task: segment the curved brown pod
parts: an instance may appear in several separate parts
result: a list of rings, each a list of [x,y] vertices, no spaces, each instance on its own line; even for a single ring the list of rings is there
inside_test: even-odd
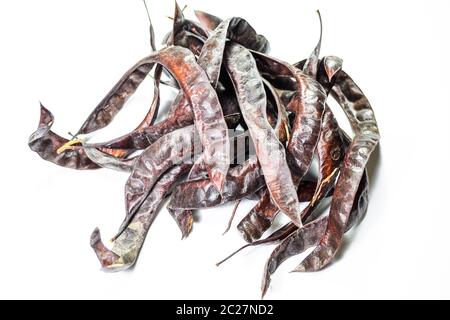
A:
[[[126,183],[125,188],[126,218],[122,225],[125,226],[139,208],[154,185],[162,174],[173,166],[187,161],[192,164],[192,158],[194,154],[195,142],[195,130],[194,126],[190,126],[172,132],[164,136],[149,147],[139,156],[135,163],[133,170]]]
[[[297,184],[308,170],[310,165],[317,145],[320,139],[321,124],[326,96],[324,91],[319,84],[310,78],[303,74],[296,68],[276,59],[257,53],[253,53],[259,66],[263,71],[275,74],[283,74],[296,82],[297,90],[291,98],[289,106],[296,115],[288,148],[293,157],[297,167],[294,171],[294,179]],[[246,240],[252,240],[261,235],[270,225],[271,220],[277,215],[278,211],[275,205],[269,202],[268,195],[265,195],[260,205],[256,207],[246,216],[238,227],[242,234]],[[320,41],[313,53],[318,55],[318,48],[320,48]],[[318,59],[309,59],[309,65]],[[314,87],[320,87],[316,93]]]
[[[196,63],[194,55],[188,50],[180,47],[168,47],[140,61],[138,66],[156,62],[161,64],[172,73],[177,80],[192,108],[195,120],[195,124],[200,136],[200,139],[204,148],[205,160],[208,167],[209,175],[212,180],[219,190],[222,190],[225,178],[228,168],[230,162],[229,157],[228,130],[217,95],[215,91],[210,84],[208,77],[199,65]]]
[[[296,190],[286,160],[286,155],[283,146],[277,138],[275,133],[267,120],[265,109],[267,102],[262,80],[257,69],[256,64],[250,52],[239,44],[234,43],[230,43],[225,56],[226,67],[236,90],[239,103],[243,117],[249,129],[264,176],[269,191],[274,202],[296,225],[301,226],[300,214],[301,210],[297,197]]]
[[[354,203],[360,181],[365,173],[365,167],[371,153],[375,148],[378,143],[380,137],[374,113],[368,100],[359,88],[349,76],[342,70],[331,93],[343,107],[344,111],[350,122],[356,134],[346,153],[340,175],[336,184],[330,211],[327,229],[319,244],[314,250],[299,266],[296,271],[314,271],[319,270],[329,264],[340,247],[345,229],[347,225],[353,203]]]
[[[113,242],[112,250],[107,249],[101,241],[100,232],[97,227],[91,235],[91,246],[94,250],[101,263],[103,270],[108,271],[120,271],[128,268],[134,265],[137,259],[147,233],[157,215],[159,207],[164,198],[168,193],[173,184],[189,170],[190,165],[186,164],[182,164],[173,168],[161,177],[151,192],[142,204],[127,226]]]
[[[151,69],[153,65],[148,65],[137,68],[133,67],[124,74],[124,75],[114,87],[94,110],[79,130],[78,134],[90,133],[100,129],[108,125],[122,108],[128,98],[132,95]],[[61,152],[65,155],[61,156],[56,152],[59,148],[71,142],[59,136],[58,140],[64,143],[52,151],[53,155],[47,151],[47,156],[38,151],[43,159],[60,165],[66,167],[77,169],[94,169],[99,167],[93,163],[90,165],[90,160],[86,155],[82,148],[78,146],[71,147],[70,151]],[[136,130],[144,128],[153,124],[157,114],[159,105],[159,86],[162,67],[158,66],[155,71],[154,90],[154,95],[152,103],[147,114]],[[94,146],[109,154],[120,157],[125,157],[134,151],[132,150],[109,150],[108,146],[98,143]],[[81,163],[84,165],[75,165],[72,163]],[[64,159],[64,161],[60,161],[56,159]]]
[[[302,211],[302,219],[308,219],[322,199],[325,197],[333,186],[338,175],[338,171],[345,149],[344,141],[337,123],[329,107],[325,103],[325,110],[322,121],[321,127],[321,131],[316,151],[318,155],[320,176],[315,195],[312,202]],[[324,89],[327,97],[336,80],[336,76],[342,68],[342,60],[336,57],[328,56],[318,62],[318,56],[320,51],[321,37],[310,58],[298,64],[297,67],[301,67],[309,75],[317,79]],[[251,212],[254,216],[246,219],[258,220],[262,220],[266,222],[258,225],[268,227],[270,220],[274,218],[277,213],[271,205],[265,207],[255,208],[260,210]],[[248,225],[249,230],[248,235],[252,233],[256,236],[260,235],[266,230],[259,230],[257,226]],[[245,228],[241,227],[241,232],[245,232]],[[319,65],[314,67],[314,63]],[[255,216],[260,214],[258,218]]]
[[[299,254],[303,252],[310,247],[317,245],[324,234],[328,223],[328,217],[324,217],[307,224],[302,228],[298,229],[294,224],[290,223],[279,229],[266,239],[255,242],[255,244],[270,243],[283,240],[274,250],[268,260],[265,266],[262,282],[262,295],[264,296],[270,284],[270,278],[281,264],[289,258]],[[368,189],[367,176],[365,173],[358,188],[356,199],[351,209],[350,218],[344,231],[350,230],[361,218],[367,210],[368,200]],[[297,268],[292,271],[299,271]]]
[[[296,68],[287,63],[257,52],[252,52],[260,71],[264,74],[277,74],[286,76],[291,81],[293,80],[296,87],[294,95],[287,107],[288,111],[294,112],[295,116],[290,140],[288,146],[289,153],[293,156],[289,164],[297,166],[294,171],[298,182],[305,175],[310,166],[319,137],[326,96],[325,92],[322,87],[317,81],[306,75]]]
[[[332,112],[328,106],[326,105],[322,125],[322,129],[317,147],[317,151],[319,167],[319,177],[318,182],[313,199],[309,203],[302,213],[302,218],[305,221],[310,221],[312,217],[313,212],[333,187],[339,174],[339,171],[346,148],[348,144],[345,143],[341,134],[341,130],[338,125],[336,120]]]
[[[317,206],[333,187],[337,178],[342,160],[348,144],[330,108],[325,103],[325,108],[323,116],[320,135],[316,150],[319,166],[319,181],[313,198],[308,205],[302,212],[302,221],[309,221],[313,218],[312,215]],[[317,79],[324,89],[327,96],[334,85],[337,77],[342,68],[342,59],[325,57],[319,64],[319,58],[322,35],[322,23],[319,11],[318,13],[321,27],[320,38],[313,52],[303,67],[303,71],[308,75]]]
[[[272,201],[269,191],[266,189],[256,205],[252,209],[240,222],[237,227],[244,239],[248,242],[252,242],[261,237],[263,232],[269,228],[274,217],[278,214],[279,210],[277,206]],[[271,96],[277,108],[277,123],[275,127],[275,132],[281,143],[286,143],[289,135],[289,119],[283,103],[275,89],[267,80],[263,79],[263,81],[267,89],[268,96]],[[303,200],[299,199],[300,203]]]
[[[76,135],[85,134],[98,130],[108,125],[114,118],[122,108],[130,96],[134,93],[153,67],[153,63],[134,65],[132,68],[127,71],[117,83],[97,106],[88,117],[78,131]]]
[[[222,21],[222,19],[216,16],[206,12],[199,10],[194,10],[195,15],[202,25],[204,25],[207,29],[211,30],[215,30],[217,27]]]
[[[261,288],[262,292],[262,296],[264,296],[270,284],[270,275],[274,273],[279,265],[288,258],[293,255],[298,254],[317,244],[325,231],[327,223],[326,219],[323,218],[307,224],[302,228],[301,228],[283,241],[280,245],[278,245],[272,253],[265,266],[263,280]]]
[[[38,128],[30,137],[28,143],[30,149],[37,153],[43,159],[64,167],[83,170],[100,168],[99,166],[91,161],[86,155],[83,149],[69,150],[66,152],[58,153],[57,150],[70,141],[64,138],[51,131],[51,128],[54,122],[54,117],[51,112],[41,105],[40,110],[40,119]]]
[[[210,81],[213,88],[216,88],[218,83],[221,69],[223,56],[225,48],[226,35],[228,30],[229,20],[220,25],[211,35],[206,41],[203,46],[198,59],[198,63],[205,71]],[[203,167],[207,160],[207,154],[202,156],[200,161],[194,164],[192,171],[199,171]]]
[[[178,104],[178,107],[171,113],[167,117],[167,118],[158,123],[143,129],[137,130],[125,135],[107,142],[98,144],[89,144],[89,146],[96,147],[103,147],[115,149],[135,149],[142,150],[146,148],[163,136],[178,129],[194,124],[194,114],[193,116],[189,103],[183,99],[183,104]]]

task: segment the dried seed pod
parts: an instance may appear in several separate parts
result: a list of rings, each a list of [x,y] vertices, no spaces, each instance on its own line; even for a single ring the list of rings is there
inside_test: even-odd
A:
[[[153,67],[153,63],[134,65],[132,68],[128,70],[111,90],[92,112],[75,135],[86,134],[98,130],[108,125],[114,118],[122,108],[130,96],[134,93]]]
[[[319,179],[314,196],[311,201],[302,213],[302,218],[305,221],[310,221],[313,213],[323,198],[325,198],[334,185],[339,173],[339,169],[347,146],[342,137],[340,129],[334,116],[329,107],[326,106],[322,123],[322,129],[317,148],[319,168]]]
[[[319,16],[320,28],[320,33],[319,40],[316,46],[308,59],[305,63],[305,65],[302,70],[306,74],[311,76],[315,78],[317,74],[317,70],[319,62],[319,58],[321,46],[322,38],[322,30],[323,32],[322,21],[321,16],[319,11],[317,9],[318,18]]]
[[[194,124],[194,117],[189,102],[180,95],[176,99],[172,105],[173,109],[169,114],[166,119],[156,124],[141,130],[137,130],[107,143],[95,144],[89,146],[100,148],[98,147],[133,149],[144,149],[153,143],[158,139],[164,135],[178,129]],[[226,120],[230,128],[234,128],[239,121],[240,114],[236,99],[229,93],[218,92],[219,100]]]
[[[343,164],[335,189],[331,206],[327,229],[319,244],[314,250],[302,263],[296,270],[299,271],[314,271],[319,270],[329,264],[341,245],[343,236],[357,192],[360,182],[365,172],[365,167],[371,153],[375,149],[380,137],[375,117],[369,102],[363,93],[350,77],[343,71],[341,71],[332,92],[334,97],[338,100],[350,122],[356,134],[346,153]]]
[[[296,112],[292,134],[288,147],[290,152],[294,157],[297,168],[295,171],[294,182],[297,184],[308,170],[313,157],[314,151],[318,142],[318,136],[320,131],[324,100],[326,96],[318,83],[302,74],[299,70],[286,63],[258,53],[254,53],[255,58],[263,72],[278,72],[296,80],[298,90],[294,96],[290,101],[290,107],[292,111]],[[240,229],[244,237],[248,240],[252,239],[250,235],[256,236],[261,235],[264,230],[259,230],[255,225],[253,229],[249,221],[265,221],[258,226],[261,227],[270,227],[269,221],[276,216],[277,212],[274,205],[269,205],[269,200],[266,194],[266,198],[261,200],[262,204],[249,214],[253,215],[245,218],[246,222],[243,222],[250,231],[246,233],[244,225],[240,225]],[[256,213],[261,213],[262,217],[255,217]],[[267,210],[261,211],[266,206]]]
[[[302,211],[302,218],[308,219],[314,211],[317,206],[333,186],[337,177],[339,168],[345,149],[343,138],[340,133],[339,128],[330,109],[326,106],[319,140],[317,146],[317,152],[319,156],[319,164],[320,178],[315,195],[312,202]],[[276,206],[270,200],[268,194],[265,194],[258,204],[252,210],[241,222],[238,226],[238,228],[245,240],[251,242],[259,238],[270,227],[271,223],[278,213]],[[325,93],[328,94],[335,82],[336,76],[342,67],[342,60],[334,57],[329,58],[327,57],[320,61],[319,67],[312,66],[313,63],[317,63],[320,50],[321,36],[319,41],[310,58],[296,65],[301,68],[312,77],[316,77],[321,85],[324,84]],[[287,103],[291,102],[293,95],[288,98]],[[317,70],[319,70],[319,74],[314,74]]]
[[[298,254],[317,244],[325,231],[327,223],[326,219],[323,218],[307,224],[292,234],[279,245],[275,249],[268,260],[265,267],[262,285],[262,296],[264,296],[270,284],[270,275],[274,273],[279,265],[292,255]]]
[[[295,117],[290,140],[288,146],[289,154],[293,156],[290,158],[290,164],[296,166],[294,179],[299,182],[309,169],[319,137],[326,95],[323,89],[318,82],[302,73],[301,71],[287,63],[257,52],[253,52],[256,61],[259,69],[263,74],[280,74],[290,79],[290,81],[295,80],[295,93],[286,109],[295,113]]]
[[[59,154],[57,151],[58,150],[69,142],[68,140],[63,138],[51,131],[51,128],[54,122],[54,118],[50,111],[41,105],[39,126],[37,130],[30,136],[28,144],[31,149],[35,152],[43,159],[64,167],[83,170],[90,169],[96,169],[100,167],[91,161],[86,155],[84,149],[70,150]]]
[[[275,248],[265,266],[262,284],[262,295],[264,296],[270,284],[270,278],[281,264],[289,258],[299,254],[303,252],[307,249],[318,244],[326,229],[328,221],[328,217],[324,217],[307,224],[302,228],[298,229],[294,224],[290,223],[279,229],[266,239],[254,243],[254,245],[265,243],[272,243],[280,240],[284,240]],[[349,222],[345,229],[346,232],[351,229],[367,211],[368,199],[368,189],[367,176],[365,173],[358,188],[356,199],[351,209]],[[292,271],[301,271],[296,268]]]
[[[183,162],[192,164],[192,156],[194,155],[195,143],[195,130],[194,126],[190,126],[172,132],[164,136],[149,147],[140,155],[136,161],[132,172],[125,186],[126,217],[119,232],[121,232],[137,211],[161,175],[173,166]]]
[[[167,118],[156,124],[149,127],[134,131],[123,136],[104,143],[88,145],[96,148],[101,147],[124,149],[137,149],[141,150],[146,148],[156,141],[164,135],[178,129],[194,124],[194,116],[188,101],[184,99],[184,96],[179,95],[180,99],[174,101],[173,106],[175,106],[169,114]]]
[[[279,209],[274,202],[273,204],[269,191],[266,189],[261,196],[258,203],[255,206],[240,222],[236,228],[241,232],[242,237],[248,242],[252,242],[261,237],[263,232],[269,228],[273,219],[278,214]],[[283,104],[275,89],[268,81],[263,79],[264,84],[268,90],[267,91],[272,98],[277,108],[277,123],[275,128],[275,132],[281,143],[284,144],[289,138],[289,121],[287,113]],[[299,198],[300,203],[303,200]]]
[[[91,245],[101,263],[102,267],[105,271],[120,271],[129,268],[135,264],[147,233],[158,213],[158,208],[174,183],[189,170],[190,165],[186,164],[182,164],[173,168],[161,177],[151,192],[139,208],[129,223],[120,235],[114,239],[112,250],[107,249],[102,242],[100,236],[100,232],[97,227],[91,235]]]
[[[135,130],[146,128],[154,124],[158,114],[160,102],[160,89],[159,89],[162,72],[163,69],[161,65],[157,65],[155,69],[154,76],[154,85],[153,100],[147,114],[142,121],[137,127]]]
[[[205,160],[208,167],[209,175],[211,179],[217,187],[219,191],[222,190],[227,170],[230,162],[229,157],[228,131],[217,95],[211,86],[207,75],[196,62],[194,57],[190,51],[180,47],[169,47],[158,52],[140,61],[136,66],[140,66],[152,63],[160,63],[174,75],[183,91],[192,108],[194,115],[196,127],[199,133],[202,144],[204,148]]]
[[[95,109],[84,123],[78,134],[90,133],[106,126],[112,121],[115,115],[119,112],[130,95],[132,95],[142,81],[150,70],[151,66],[144,67],[135,69],[131,68],[121,79],[102,101]],[[82,148],[72,146],[77,140],[68,140],[58,136],[58,141],[65,142],[54,150],[52,155],[47,150],[47,155],[40,154],[45,160],[56,163],[62,166],[78,169],[94,169],[99,167],[88,158]],[[158,66],[155,71],[154,90],[154,97],[150,108],[146,116],[136,130],[144,128],[151,125],[156,118],[160,101],[159,96],[159,87],[161,72],[161,67]],[[122,149],[116,150],[109,150],[108,146],[98,142],[95,146],[108,154],[119,157],[126,157],[134,151],[133,149],[127,150]],[[74,165],[76,163],[82,163],[82,166]],[[60,157],[59,153],[65,153]],[[62,162],[56,159],[64,159]],[[52,133],[53,137],[56,134]],[[72,151],[67,152],[68,149]]]
[[[301,209],[297,197],[296,192],[287,163],[283,145],[279,142],[274,131],[267,120],[265,111],[266,105],[266,98],[262,80],[256,67],[256,64],[249,51],[239,44],[231,43],[227,50],[225,58],[227,69],[234,84],[242,114],[248,126],[264,176],[269,191],[273,200],[276,204],[296,225],[301,226],[300,215]]]

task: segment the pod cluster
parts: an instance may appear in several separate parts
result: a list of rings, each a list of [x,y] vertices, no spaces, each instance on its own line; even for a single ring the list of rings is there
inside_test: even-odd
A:
[[[50,111],[41,105],[41,116],[38,128],[29,139],[29,147],[43,159],[64,167],[82,170],[105,168],[130,172],[125,187],[126,217],[112,240],[112,248],[107,248],[102,242],[99,230],[95,229],[91,237],[91,245],[105,270],[118,271],[135,265],[147,233],[163,201],[170,196],[167,208],[186,238],[191,232],[196,209],[209,208],[229,202],[236,202],[232,217],[240,201],[245,198],[256,199],[257,203],[239,223],[237,229],[247,243],[242,249],[257,245],[278,243],[265,265],[262,287],[263,295],[269,286],[271,276],[283,261],[312,247],[316,247],[297,267],[295,271],[318,271],[329,264],[341,246],[344,233],[360,221],[368,206],[368,182],[366,164],[380,137],[373,110],[364,94],[342,67],[342,60],[334,56],[319,57],[321,38],[309,58],[293,64],[285,62],[269,55],[269,42],[264,36],[257,33],[246,20],[236,17],[224,20],[204,12],[196,11],[197,23],[186,18],[176,4],[173,29],[165,36],[162,49],[156,50],[153,27],[150,21],[150,40],[152,52],[129,69],[93,111],[72,139],[66,139],[51,130],[54,119]],[[82,138],[108,125],[149,74],[154,81],[154,93],[147,115],[132,132],[103,143],[90,143]],[[352,139],[341,129],[327,101],[331,97],[341,106],[351,125],[354,134]],[[161,84],[172,87],[178,93],[165,115],[159,114]],[[285,215],[291,220],[286,225],[264,237],[277,215]],[[318,173],[312,173],[310,166],[315,157],[318,163]],[[326,203],[330,205],[328,215],[322,215]]]

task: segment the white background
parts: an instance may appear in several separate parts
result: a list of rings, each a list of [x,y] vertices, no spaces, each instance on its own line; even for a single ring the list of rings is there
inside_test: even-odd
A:
[[[123,187],[128,175],[106,170],[80,172],[59,167],[43,161],[27,147],[27,140],[39,121],[39,100],[55,114],[54,131],[66,136],[67,131],[76,131],[89,112],[127,69],[149,52],[147,18],[141,1],[42,1],[0,1],[1,168],[0,237],[0,298],[230,298],[260,298],[260,281],[265,261],[274,246],[249,249],[218,269],[214,264],[243,243],[234,226],[252,206],[252,202],[242,203],[232,230],[225,236],[221,235],[227,223],[232,205],[199,213],[200,220],[187,240],[181,241],[178,229],[166,211],[162,210],[151,229],[136,268],[127,272],[107,274],[100,271],[97,259],[89,246],[89,235],[98,225],[106,239],[113,234],[124,216]],[[301,260],[297,257],[284,264],[275,275],[267,297],[275,299],[344,298],[450,298],[449,181],[449,64],[450,50],[448,34],[450,27],[448,1],[233,1],[191,1],[181,1],[180,5],[189,4],[185,14],[193,19],[193,9],[199,8],[223,17],[242,16],[270,40],[273,55],[291,63],[306,58],[315,46],[319,31],[315,10],[320,8],[324,22],[322,55],[338,55],[344,59],[344,66],[368,96],[375,110],[382,137],[381,144],[371,163],[371,189],[369,210],[363,223],[346,238],[346,246],[333,265],[321,272],[300,274],[289,273]],[[94,139],[111,138],[131,130],[145,114],[151,94],[151,85],[148,81],[113,124]],[[173,1],[148,0],[159,43],[171,26]],[[165,88],[163,93],[167,98],[174,93]]]

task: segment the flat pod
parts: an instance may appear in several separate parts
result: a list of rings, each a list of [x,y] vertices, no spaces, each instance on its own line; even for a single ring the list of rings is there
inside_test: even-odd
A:
[[[121,229],[126,225],[137,211],[161,175],[170,168],[181,163],[192,163],[195,147],[195,130],[194,126],[189,126],[175,131],[164,136],[149,147],[139,156],[135,163],[133,170],[126,183],[125,188],[126,218]]]
[[[57,150],[68,143],[68,140],[58,135],[51,131],[51,128],[54,122],[54,118],[51,112],[41,105],[40,112],[40,118],[39,125],[36,131],[30,136],[28,144],[31,150],[35,152],[43,159],[64,167],[83,170],[94,169],[100,168],[99,166],[90,160],[82,149],[72,150],[62,153],[58,153]]]
[[[262,295],[264,296],[270,284],[270,278],[281,264],[289,258],[302,253],[309,248],[317,245],[324,234],[328,223],[328,215],[312,222],[308,223],[302,228],[298,229],[294,224],[290,223],[279,229],[266,239],[255,242],[255,245],[266,243],[272,243],[281,240],[283,240],[274,250],[268,260],[264,269],[262,284]],[[345,231],[349,230],[358,223],[367,210],[368,202],[368,182],[366,173],[362,179],[357,192],[356,201],[352,207],[349,221],[346,227]],[[293,271],[300,271],[296,269]]]
[[[345,142],[342,136],[341,131],[333,114],[330,108],[326,105],[323,119],[321,133],[317,147],[317,151],[319,168],[319,177],[314,196],[311,201],[302,213],[302,218],[307,221],[311,221],[315,210],[321,202],[328,194],[335,184],[345,152],[348,143]]]
[[[127,99],[132,95],[151,69],[153,65],[139,68],[133,67],[125,73],[125,74],[94,110],[82,126],[77,134],[91,133],[104,127],[112,121],[117,113],[121,110]],[[46,146],[47,150],[45,156],[43,152],[37,151],[43,159],[57,164],[66,167],[77,169],[94,169],[100,167],[91,162],[90,158],[86,156],[85,151],[80,146],[72,146],[68,148],[70,151],[57,152],[63,149],[77,140],[68,140],[51,133],[52,136],[60,142],[54,145],[55,149],[50,150],[48,145]],[[142,129],[153,124],[157,116],[160,101],[159,96],[159,86],[162,67],[158,66],[155,71],[153,101],[147,114],[141,123],[135,130]],[[101,143],[96,143],[96,147],[111,155],[122,158],[126,157],[135,150],[130,149],[110,150],[107,146]],[[77,162],[84,165],[76,165]],[[35,147],[36,150],[40,149]]]
[[[190,169],[190,165],[186,164],[182,164],[173,168],[164,174],[159,180],[151,192],[142,204],[127,226],[113,242],[112,250],[107,249],[102,242],[100,236],[100,231],[96,228],[91,237],[91,246],[96,253],[102,266],[105,271],[120,271],[129,268],[135,264],[143,244],[148,231],[157,215],[159,206],[162,202],[175,182]]]
[[[153,64],[142,64],[134,66],[127,71],[117,83],[91,113],[75,135],[87,134],[105,127],[110,123],[119,112],[129,98],[136,90],[146,77],[153,67]]]
[[[338,126],[330,109],[325,106],[325,111],[321,125],[319,139],[317,143],[317,152],[319,155],[319,164],[320,178],[317,187],[316,193],[311,202],[301,213],[302,218],[309,218],[321,201],[328,193],[333,186],[338,174],[338,169],[344,153],[344,144]],[[273,219],[277,216],[278,212],[277,208],[269,199],[266,193],[260,201],[241,222],[238,226],[238,228],[245,240],[251,242],[262,236],[263,232],[269,228]],[[333,69],[333,72],[326,72],[330,77],[329,79],[321,75],[324,73],[323,67],[319,69],[319,74],[315,75],[319,67],[311,65],[317,63],[320,47],[321,39],[309,59],[302,62],[299,66],[303,68],[306,73],[322,82],[326,85],[325,93],[328,94],[335,82],[335,76],[341,68],[342,64],[342,60],[328,59],[324,58],[320,66],[329,66],[324,61],[332,61],[337,63],[331,64],[327,70]],[[285,69],[285,74],[294,73],[293,69],[287,65],[280,65],[280,62],[265,59],[263,55],[259,57],[266,64],[272,64],[272,68]],[[296,181],[300,180],[306,167],[304,165],[302,170],[296,173],[294,177]],[[305,153],[303,159],[306,163],[312,158],[312,154]],[[310,116],[315,118],[317,123],[318,114]],[[292,103],[292,95],[288,101]],[[311,139],[316,139],[313,135]]]
[[[240,222],[237,227],[244,239],[248,242],[252,242],[261,237],[263,232],[269,228],[274,217],[278,214],[279,210],[277,206],[272,201],[269,191],[266,189],[255,206]],[[283,103],[275,89],[267,80],[263,79],[269,97],[271,96],[277,108],[277,122],[275,128],[275,133],[282,144],[285,144],[289,136],[289,119]],[[299,197],[300,203],[302,201]]]
[[[194,114],[195,124],[200,136],[200,139],[204,148],[205,160],[208,167],[209,175],[212,180],[219,190],[222,190],[227,170],[230,162],[229,157],[228,130],[217,95],[215,91],[210,84],[208,77],[199,65],[196,63],[195,58],[190,51],[180,47],[170,47],[160,51],[160,52],[142,60],[141,64],[151,63],[153,61],[157,62],[161,64],[172,73],[177,80],[192,108]]]
[[[275,133],[267,120],[265,109],[266,107],[266,98],[262,80],[256,67],[256,64],[249,51],[240,45],[232,43],[228,47],[225,60],[227,69],[233,82],[244,119],[249,129],[264,176],[269,191],[274,202],[296,225],[301,226],[300,215],[301,209],[297,198],[296,191],[286,160],[286,155],[283,146],[277,138]]]
[[[278,74],[283,75],[295,83],[295,93],[287,108],[290,111],[295,113],[294,121],[288,148],[289,164],[294,167],[292,171],[294,180],[298,183],[308,170],[311,164],[316,146],[318,142],[321,128],[321,124],[326,96],[325,92],[318,82],[306,75],[296,68],[287,63],[257,52],[252,52],[260,71],[264,74]]]
[[[371,153],[375,148],[380,138],[375,116],[368,100],[359,88],[349,76],[342,70],[331,93],[343,108],[356,134],[347,151],[335,189],[330,210],[329,220],[326,231],[319,244],[314,250],[302,263],[296,270],[299,271],[314,271],[319,270],[329,264],[341,245],[343,236],[357,192],[360,182],[365,173],[365,167]]]
[[[198,59],[198,63],[205,71],[210,81],[213,88],[217,88],[222,64],[222,58],[224,53],[225,47],[226,36],[228,28],[229,22],[224,22],[220,27],[216,29],[206,41],[203,46]],[[206,153],[197,164],[196,162],[191,170],[198,171],[202,169],[207,160],[208,155]],[[217,114],[218,119],[222,114]]]
[[[306,208],[302,211],[302,219],[305,221],[310,221],[314,218],[313,214],[318,205],[326,196],[334,185],[337,178],[343,157],[348,144],[344,137],[330,108],[325,104],[324,112],[321,127],[321,131],[316,150],[318,156],[319,170],[319,181],[313,198]],[[322,59],[322,63],[319,62],[319,57],[322,38],[322,22],[318,11],[321,28],[320,37],[316,47],[309,58],[304,65],[303,70],[307,75],[317,79],[324,89],[327,96],[334,85],[337,77],[342,67],[342,60],[337,60],[336,63],[328,64],[329,59],[326,58]],[[330,73],[327,67],[329,67],[334,70]],[[320,68],[324,65],[324,69]],[[325,78],[324,73],[327,75]]]

